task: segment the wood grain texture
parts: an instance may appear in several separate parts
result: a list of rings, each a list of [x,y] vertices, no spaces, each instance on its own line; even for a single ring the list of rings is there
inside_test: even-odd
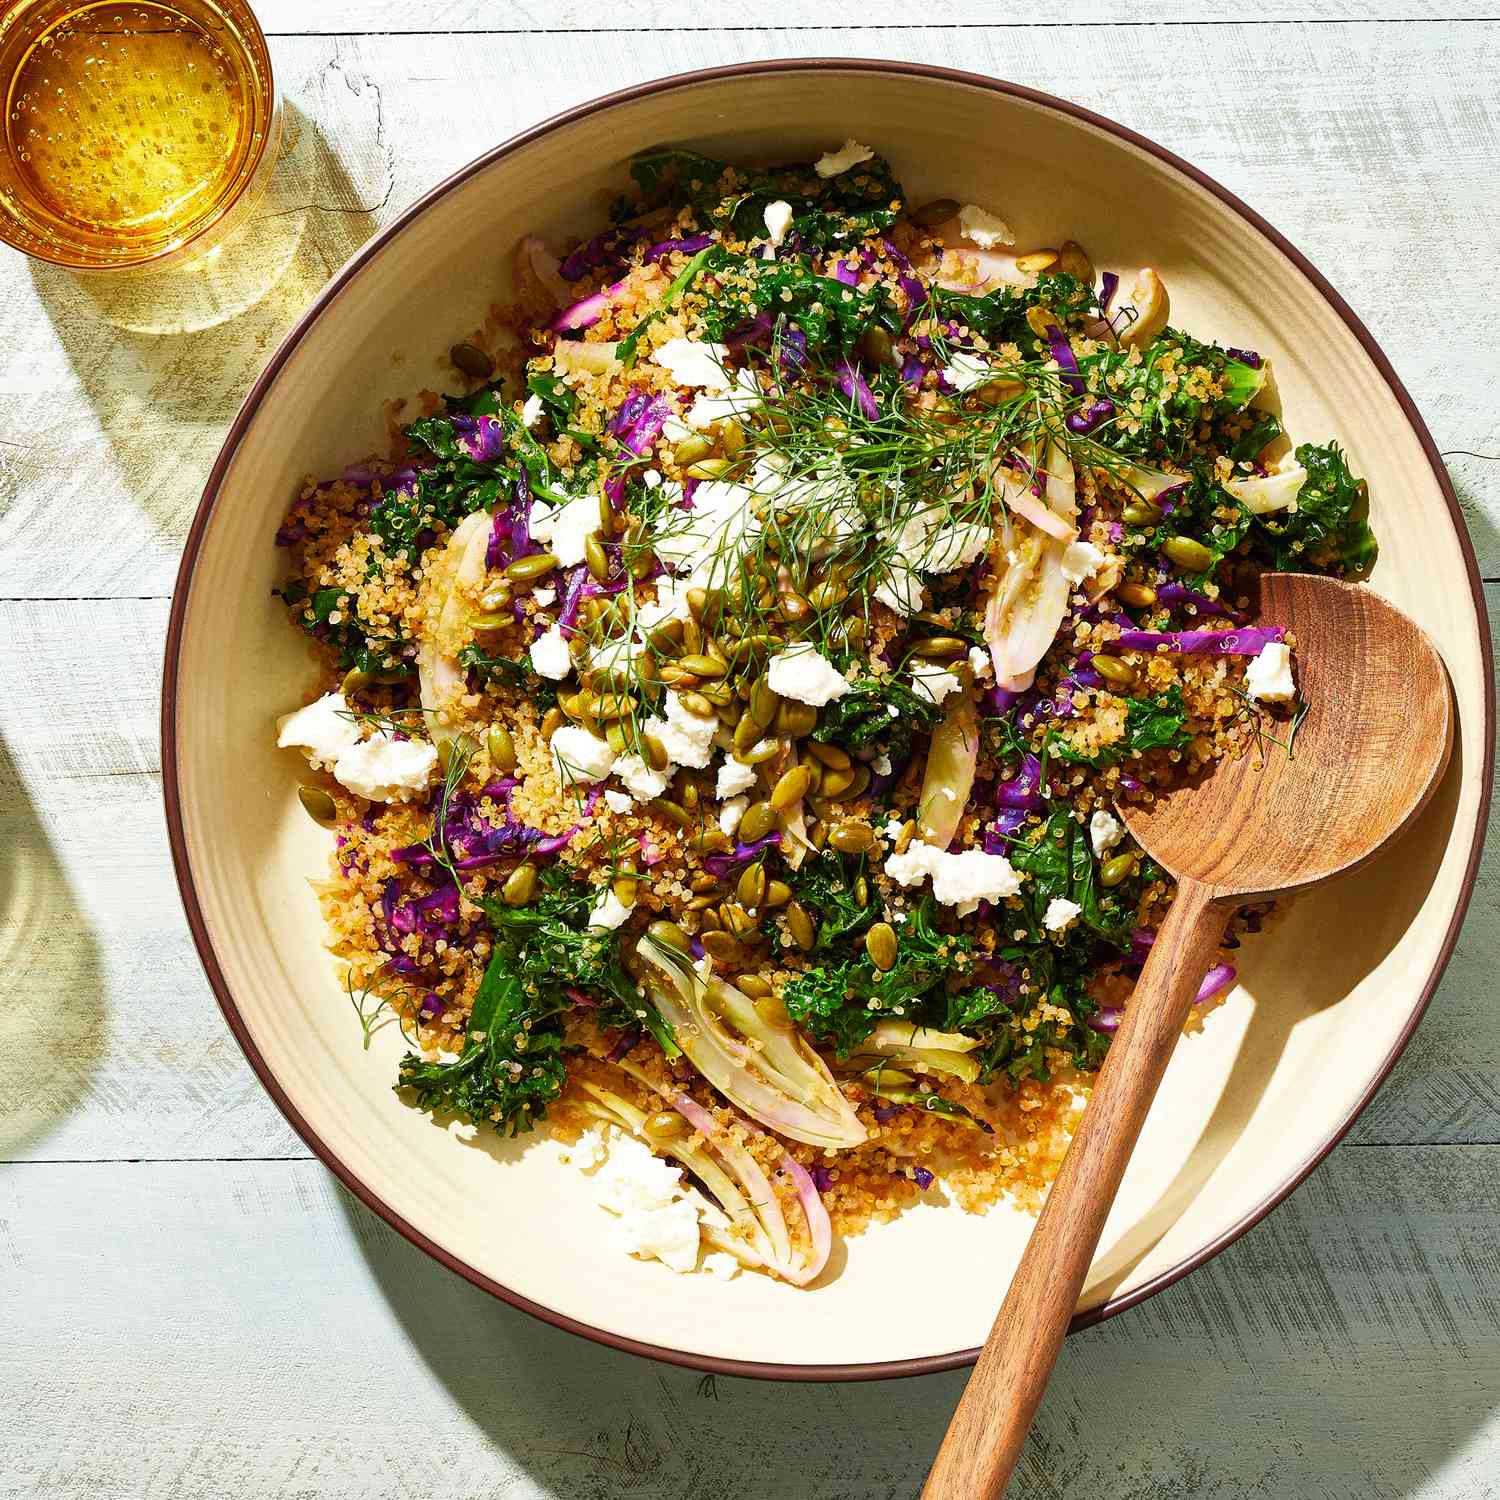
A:
[[[1488,391],[1490,278],[1482,274],[1500,237],[1500,196],[1492,191],[1500,75],[1500,23],[1132,26],[947,29],[741,30],[656,36],[651,33],[281,37],[272,46],[290,110],[289,159],[257,224],[245,281],[275,281],[247,311],[196,331],[161,334],[122,329],[109,321],[150,322],[145,309],[103,309],[80,282],[8,256],[0,267],[0,551],[8,565],[1,589],[11,597],[166,596],[195,499],[227,423],[252,376],[331,270],[374,230],[448,172],[530,123],[593,96],[676,69],[811,51],[902,57],[989,72],[1069,95],[1150,135],[1226,182],[1306,250],[1371,325],[1427,415],[1441,448],[1500,455],[1500,421]],[[1487,576],[1500,576],[1500,464],[1467,461],[1458,475]],[[58,535],[54,514],[87,514],[104,545],[81,547]],[[1155,82],[1165,47],[1174,59],[1172,88]],[[182,321],[182,307],[167,305],[157,322]],[[236,300],[226,288],[212,317],[226,314]]]
[[[242,392],[306,302],[362,240],[441,176],[519,128],[604,91],[674,70],[769,55],[891,55],[976,69],[1070,95],[1159,139],[1239,191],[1310,254],[1375,330],[1449,455],[1487,576],[1500,577],[1500,412],[1490,374],[1500,25],[1442,18],[1442,4],[1282,0],[1250,21],[1185,0],[1004,8],[960,0],[943,14],[962,29],[909,28],[910,7],[865,5],[858,30],[809,0],[769,0],[753,17],[715,2],[692,13],[652,0],[625,13],[594,0],[535,3],[260,0],[289,108],[288,155],[236,273],[152,303],[111,299],[7,256],[0,264],[0,1164],[0,1370],[13,1399],[0,1433],[0,1494],[76,1500],[406,1496],[683,1500],[878,1500],[915,1495],[964,1377],[860,1388],[784,1388],[720,1380],[712,1400],[692,1375],[610,1353],[531,1322],[448,1275],[347,1199],[280,1120],[227,1035],[190,948],[172,881],[161,818],[156,714],[164,601],[203,477]],[[1500,1468],[1500,1317],[1494,1225],[1500,1213],[1500,846],[1492,845],[1467,928],[1427,1020],[1353,1135],[1289,1202],[1218,1260],[1133,1313],[1068,1341],[1020,1468],[1016,1494],[1052,1497],[1481,1500]]]
[[[908,1500],[916,1494],[964,1373],[864,1387],[787,1387],[699,1376],[598,1348],[531,1321],[448,1274],[350,1201],[317,1163],[157,1163],[11,1167],[0,1181],[0,1376],[11,1396],[0,1436],[4,1494],[62,1500],[222,1500],[368,1500],[372,1495],[428,1500]],[[1244,1500],[1486,1500],[1500,1455],[1500,1267],[1492,1225],[1500,1211],[1500,1148],[1344,1149],[1252,1234],[1183,1283],[1125,1316],[1068,1340],[1011,1493],[1026,1500]]]

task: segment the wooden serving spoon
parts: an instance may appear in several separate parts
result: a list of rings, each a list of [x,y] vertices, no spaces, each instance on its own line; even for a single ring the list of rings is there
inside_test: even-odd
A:
[[[1437,787],[1449,757],[1453,732],[1451,693],[1444,666],[1431,641],[1413,621],[1366,588],[1315,576],[1284,574],[1261,579],[1259,619],[1284,625],[1294,637],[1297,688],[1308,709],[1289,754],[1274,746],[1221,761],[1209,774],[1150,803],[1120,809],[1133,837],[1177,879],[1177,891],[1092,1091],[1092,1095],[923,1490],[923,1500],[992,1500],[1003,1492],[1042,1396],[1129,1159],[1194,999],[1236,905],[1301,888],[1359,865],[1411,822]]]

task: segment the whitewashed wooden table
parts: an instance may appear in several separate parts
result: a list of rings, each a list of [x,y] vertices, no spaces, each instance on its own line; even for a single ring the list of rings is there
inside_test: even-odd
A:
[[[584,98],[670,71],[773,55],[885,55],[970,68],[1067,95],[1133,126],[1197,163],[1266,214],[1328,274],[1383,343],[1445,449],[1487,579],[1500,580],[1500,406],[1496,378],[1500,22],[1452,18],[1456,3],[1275,0],[1251,23],[1198,0],[1072,0],[1065,6],[949,0],[940,24],[912,27],[910,3],[764,0],[754,13],[723,0],[503,4],[503,0],[260,0],[290,117],[287,152],[257,232],[280,277],[250,307],[191,305],[171,333],[75,281],[8,256],[0,264],[0,1382],[0,1497],[638,1497],[642,1500],[861,1500],[915,1495],[963,1376],[858,1387],[792,1387],[699,1377],[610,1352],[532,1322],[443,1271],[345,1196],[262,1094],[221,1021],[182,922],[161,817],[157,724],[160,651],[177,556],[205,474],[239,399],[283,332],[339,262],[422,191],[495,141]],[[1500,913],[1497,848],[1430,1018],[1353,1135],[1288,1203],[1211,1265],[1143,1307],[1069,1341],[1013,1492],[1034,1497],[1454,1497],[1500,1494]]]

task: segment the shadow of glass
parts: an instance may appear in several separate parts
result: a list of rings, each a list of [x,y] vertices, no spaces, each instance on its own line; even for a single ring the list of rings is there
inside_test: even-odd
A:
[[[0,891],[0,1160],[25,1157],[85,1098],[106,1046],[105,992],[98,940],[70,885],[4,741],[0,738]]]
[[[1388,956],[1417,918],[1449,844],[1458,806],[1462,757],[1461,730],[1456,724],[1454,752],[1443,781],[1416,823],[1370,864],[1296,900],[1272,934],[1248,939],[1241,952],[1240,981],[1255,998],[1255,1010],[1218,1100],[1188,1160],[1133,1229],[1107,1252],[1103,1276],[1094,1286],[1104,1296],[1113,1295],[1210,1181],[1259,1109],[1294,1028],[1317,1013],[1341,1002]],[[1360,932],[1359,942],[1329,944],[1325,914],[1335,902]],[[1299,965],[1294,956],[1316,948],[1320,955],[1317,966]],[[1398,865],[1403,871],[1399,879],[1381,879]],[[1388,898],[1374,903],[1367,896],[1374,889]]]
[[[176,542],[185,531],[197,485],[240,402],[274,348],[337,268],[375,232],[378,203],[364,204],[318,124],[286,104],[283,151],[265,198],[252,218],[220,246],[190,265],[140,277],[82,276],[34,261],[28,263],[33,283],[75,374],[114,452],[117,481],[164,538]]]

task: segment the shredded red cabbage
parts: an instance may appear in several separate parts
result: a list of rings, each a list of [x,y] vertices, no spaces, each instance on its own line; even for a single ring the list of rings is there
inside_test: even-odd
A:
[[[1020,769],[1014,779],[997,785],[995,795],[996,805],[1032,812],[1040,810],[1043,802],[1041,790],[1041,760],[1033,753],[1027,752],[1022,758]]]
[[[623,280],[612,283],[600,291],[583,298],[558,313],[548,326],[552,332],[576,332],[584,330],[596,323],[624,285]]]
[[[1099,305],[1101,310],[1107,317],[1110,306],[1115,295],[1121,278],[1114,272],[1106,271],[1101,274],[1101,290],[1099,298]]]
[[[581,279],[591,271],[620,264],[622,257],[633,243],[644,235],[644,231],[636,226],[620,225],[606,228],[561,259],[558,266],[558,272],[562,279],[571,283]]]
[[[748,863],[765,850],[779,845],[781,835],[779,831],[768,834],[756,841],[737,844],[734,850],[705,856],[703,862],[705,869],[717,879],[722,879],[734,870]]]
[[[677,239],[668,239],[655,243],[644,252],[643,260],[647,263],[652,263],[672,253],[695,254],[707,248],[714,243],[713,236],[706,234]]]
[[[644,454],[660,434],[673,409],[666,397],[643,391],[634,391],[625,400],[609,423],[609,430],[628,451],[638,456]]]
[[[1217,656],[1256,655],[1265,645],[1283,640],[1286,631],[1281,626],[1245,627],[1223,631],[1176,631],[1172,632],[1122,631],[1114,644],[1121,649],[1151,651],[1161,648],[1180,654]]]
[[[1157,601],[1168,606],[1191,604],[1204,614],[1218,616],[1240,622],[1243,618],[1241,614],[1221,599],[1211,599],[1207,595],[1176,582],[1163,582],[1156,586]]]
[[[501,457],[505,447],[503,426],[497,418],[488,415],[476,416],[458,413],[449,418],[460,449],[476,463],[487,464],[493,463]]]
[[[931,1187],[934,1180],[934,1174],[927,1168],[920,1166],[913,1166],[912,1175],[920,1190],[925,1191]]]
[[[1262,356],[1258,352],[1234,348],[1227,348],[1225,352],[1229,357],[1256,369],[1262,368],[1263,364]]]
[[[1238,971],[1231,965],[1220,963],[1211,967],[1205,976],[1195,996],[1194,1005],[1201,1005],[1222,992],[1234,982]],[[1112,1033],[1117,1030],[1123,1019],[1125,1013],[1122,1007],[1104,1007],[1086,1023],[1094,1030],[1105,1033]]]
[[[578,615],[589,573],[586,563],[578,563],[565,579],[558,617],[559,629],[564,638],[571,638],[576,632]]]
[[[1058,365],[1062,383],[1075,395],[1083,395],[1086,390],[1086,385],[1066,334],[1054,323],[1049,329],[1047,337],[1051,355]]]
[[[837,383],[845,395],[856,404],[867,420],[877,421],[880,414],[874,395],[864,377],[851,360],[843,359],[834,366]]]
[[[1115,413],[1115,405],[1109,397],[1102,397],[1078,411],[1070,412],[1065,416],[1065,423],[1069,430],[1078,435],[1087,435]]]

